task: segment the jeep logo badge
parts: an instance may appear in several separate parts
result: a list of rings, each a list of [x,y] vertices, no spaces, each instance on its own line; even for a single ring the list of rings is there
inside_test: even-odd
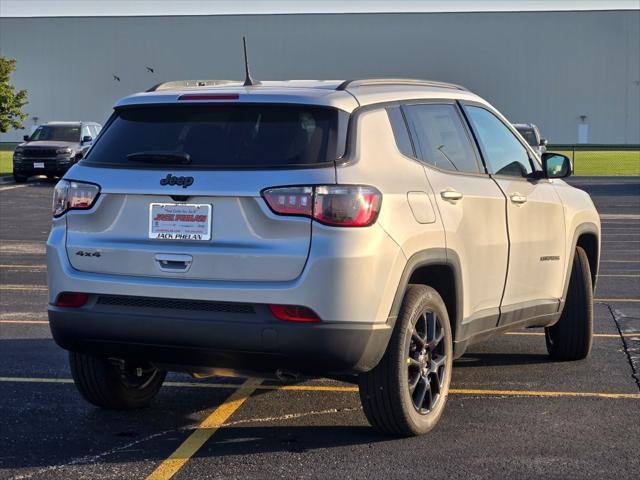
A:
[[[194,183],[194,178],[190,176],[185,177],[181,176],[177,177],[169,173],[166,177],[160,180],[160,185],[164,186],[167,185],[180,185],[184,188],[188,187]]]

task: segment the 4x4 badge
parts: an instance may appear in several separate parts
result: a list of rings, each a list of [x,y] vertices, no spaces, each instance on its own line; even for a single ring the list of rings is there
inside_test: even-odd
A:
[[[194,178],[190,176],[185,177],[183,176],[176,177],[169,173],[166,177],[160,180],[160,185],[164,186],[167,185],[180,185],[184,188],[186,188],[194,183]]]

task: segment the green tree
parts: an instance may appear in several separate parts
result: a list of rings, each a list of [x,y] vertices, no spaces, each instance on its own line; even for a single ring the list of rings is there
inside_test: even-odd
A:
[[[9,80],[12,73],[16,67],[16,60],[7,58],[0,55],[0,132],[5,133],[11,128],[16,129],[20,129],[24,128],[22,122],[27,118],[27,114],[22,111],[22,107],[27,104],[27,90],[16,91],[14,86],[10,84]]]

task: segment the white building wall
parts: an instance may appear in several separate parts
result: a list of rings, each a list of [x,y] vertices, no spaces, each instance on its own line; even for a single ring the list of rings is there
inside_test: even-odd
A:
[[[154,17],[20,18],[0,18],[0,54],[19,60],[13,82],[29,92],[27,129],[33,125],[32,117],[38,117],[38,123],[53,120],[87,120],[105,122],[116,99],[166,80],[204,78],[243,78],[241,35],[247,35],[253,76],[261,79],[378,77],[382,76],[426,78],[461,83],[490,101],[513,121],[529,121],[539,125],[543,133],[552,143],[576,143],[581,114],[589,125],[589,143],[640,143],[640,11],[584,12],[334,14]],[[25,132],[0,133],[0,141],[17,141]]]

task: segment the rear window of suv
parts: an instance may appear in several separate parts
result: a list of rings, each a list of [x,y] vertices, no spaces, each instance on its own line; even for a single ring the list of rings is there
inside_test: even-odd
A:
[[[144,167],[165,166],[172,163],[171,158],[178,159],[188,154],[189,161],[186,165],[176,160],[174,165],[186,168],[262,168],[293,166],[313,166],[333,162],[344,153],[344,136],[339,130],[346,129],[348,114],[334,108],[309,105],[243,104],[143,106],[118,109],[83,163],[93,164]],[[166,154],[169,158],[159,158],[155,163],[153,153]],[[137,154],[152,154],[142,162]]]

